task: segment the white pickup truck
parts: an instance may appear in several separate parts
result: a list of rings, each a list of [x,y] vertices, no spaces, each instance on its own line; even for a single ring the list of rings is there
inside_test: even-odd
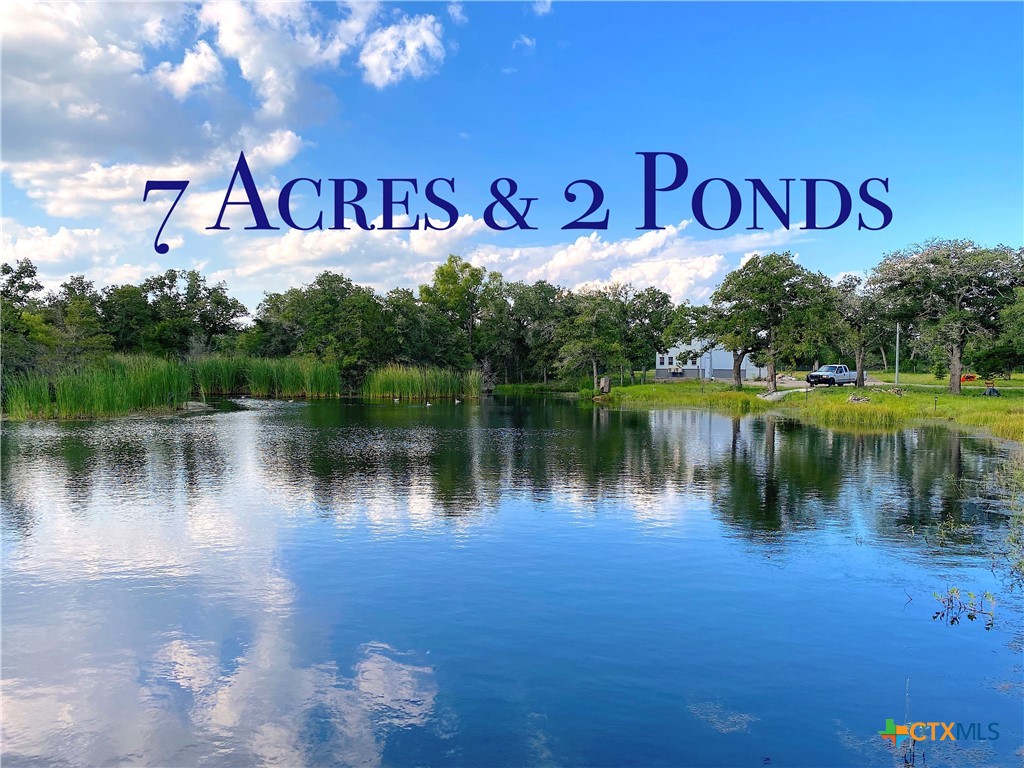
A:
[[[819,385],[831,386],[835,385],[842,386],[847,383],[854,384],[856,381],[856,372],[849,370],[847,366],[843,365],[827,365],[821,367],[816,371],[808,374],[806,378],[808,384],[812,387]]]

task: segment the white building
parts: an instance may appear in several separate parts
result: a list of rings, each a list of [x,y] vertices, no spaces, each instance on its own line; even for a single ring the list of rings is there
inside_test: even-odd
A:
[[[721,347],[716,347],[706,352],[701,353],[704,342],[696,339],[692,344],[671,348],[663,353],[659,353],[655,359],[655,376],[656,380],[676,378],[685,378],[732,379],[733,354]],[[741,378],[750,379],[764,376],[765,370],[753,365],[747,355],[742,363]]]

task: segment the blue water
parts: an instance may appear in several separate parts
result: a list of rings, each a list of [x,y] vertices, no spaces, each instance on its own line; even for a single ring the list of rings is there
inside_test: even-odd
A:
[[[491,400],[457,405],[243,402],[241,411],[70,424],[3,424],[2,759],[6,765],[98,765],[827,766],[904,765],[878,733],[886,719],[998,724],[999,739],[918,744],[917,765],[1019,765],[1022,740],[1021,607],[995,557],[1006,521],[983,497],[1004,445],[925,427],[886,435],[833,432],[770,417],[735,418],[698,411],[615,412],[553,399]],[[996,593],[994,624],[934,620],[938,593],[952,586]]]

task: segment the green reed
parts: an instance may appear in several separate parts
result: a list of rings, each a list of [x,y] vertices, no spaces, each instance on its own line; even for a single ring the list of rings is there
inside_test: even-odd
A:
[[[53,414],[54,405],[52,400],[49,377],[36,373],[20,373],[8,377],[4,382],[4,409],[10,418],[18,420],[37,418],[50,418]]]
[[[125,414],[140,410],[173,410],[186,402],[192,389],[192,375],[189,367],[181,363],[142,356],[112,356],[101,363],[65,369],[52,376],[39,373],[21,374],[10,377],[5,383],[5,410],[11,419],[44,418],[74,419]]]
[[[141,355],[114,355],[101,362],[67,368],[51,375],[40,373],[19,373],[6,378],[3,388],[4,410],[10,419],[52,418],[71,419],[121,415],[144,410],[170,411],[182,407],[194,393],[200,397],[248,394],[259,397],[317,398],[338,397],[343,393],[337,367],[311,359],[286,358],[278,359],[248,358],[233,356],[210,356],[184,362]]]
[[[315,361],[309,360],[304,362],[303,371],[306,397],[315,398],[322,398],[337,397],[341,395],[341,384],[337,369],[333,366]]]
[[[199,392],[204,397],[211,395],[229,395],[243,393],[246,389],[246,368],[247,360],[241,357],[233,356],[209,356],[192,360],[192,365],[195,382]]]
[[[305,378],[300,361],[292,357],[274,361],[278,367],[277,378],[279,386],[279,396],[290,398],[306,396],[305,385]]]
[[[363,394],[368,397],[377,398],[396,398],[413,400],[435,398],[479,397],[483,388],[483,378],[479,371],[460,372],[451,368],[424,367],[396,364],[389,364],[373,371],[369,374],[363,387]]]
[[[245,370],[248,393],[257,397],[285,397],[326,398],[339,397],[342,393],[341,381],[336,366],[309,358],[252,358],[247,361]]]

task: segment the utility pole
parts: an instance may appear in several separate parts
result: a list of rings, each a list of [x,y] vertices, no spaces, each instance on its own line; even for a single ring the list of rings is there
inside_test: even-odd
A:
[[[896,344],[895,367],[895,380],[894,385],[899,386],[899,361],[900,339],[900,325],[897,321],[896,328]]]

